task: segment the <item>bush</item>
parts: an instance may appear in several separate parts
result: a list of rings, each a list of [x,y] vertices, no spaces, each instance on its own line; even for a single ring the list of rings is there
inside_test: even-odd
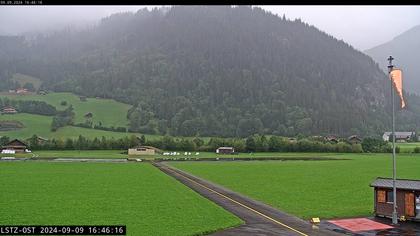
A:
[[[359,153],[363,152],[362,145],[360,144],[353,144],[352,146],[351,144],[351,149],[353,153]]]
[[[415,147],[414,149],[414,153],[420,153],[420,147]]]
[[[72,125],[75,126],[85,128],[91,128],[93,127],[89,124],[85,123],[77,123]]]
[[[66,106],[67,104],[67,102],[65,101],[61,101],[60,105],[62,106]]]
[[[94,125],[93,128],[95,129],[108,131],[121,132],[127,132],[127,128],[125,127],[116,127],[116,128],[112,126],[111,127],[107,127],[103,126],[100,124],[96,125]]]
[[[364,152],[379,153],[384,153],[392,151],[392,147],[390,146],[388,142],[381,140],[383,139],[369,138],[365,138],[362,142],[362,148]]]

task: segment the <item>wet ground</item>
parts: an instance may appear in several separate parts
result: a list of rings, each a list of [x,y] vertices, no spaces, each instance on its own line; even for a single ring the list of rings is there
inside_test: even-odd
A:
[[[240,226],[215,232],[211,236],[256,236],[260,235],[269,236],[278,236],[282,235],[289,236],[295,235],[299,236],[328,236],[341,235],[335,232],[314,227],[309,222],[287,214],[260,202],[253,200],[242,195],[215,184],[192,175],[175,168],[167,165],[163,162],[155,162],[154,165],[168,175],[173,177],[188,187],[222,207],[228,211],[242,219],[246,223]]]
[[[338,226],[327,221],[321,221],[321,224],[318,226],[322,229],[327,229],[335,232],[353,236],[420,236],[420,222],[412,222],[408,221],[404,222],[401,222],[397,225],[391,225],[391,219],[378,217],[369,217],[368,219],[381,223],[395,227],[390,229],[376,230],[356,232],[352,232]]]

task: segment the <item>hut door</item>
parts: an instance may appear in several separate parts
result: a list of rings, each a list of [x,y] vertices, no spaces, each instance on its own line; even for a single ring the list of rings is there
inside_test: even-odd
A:
[[[414,193],[405,193],[405,213],[407,216],[414,217],[415,215],[415,198]]]

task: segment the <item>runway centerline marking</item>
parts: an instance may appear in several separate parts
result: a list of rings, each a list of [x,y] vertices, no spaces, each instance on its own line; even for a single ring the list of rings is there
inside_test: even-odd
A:
[[[225,195],[202,184],[201,184],[185,175],[179,172],[174,170],[171,168],[167,166],[164,167],[164,168],[181,176],[187,179],[191,182],[204,188],[212,192],[229,200],[263,217],[290,230],[299,234],[303,236],[310,236],[306,234],[283,223],[256,210],[248,206],[229,197]]]

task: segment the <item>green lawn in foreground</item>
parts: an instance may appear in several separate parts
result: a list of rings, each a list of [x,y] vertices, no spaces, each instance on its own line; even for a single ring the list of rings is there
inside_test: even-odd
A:
[[[75,123],[84,123],[85,121],[84,115],[89,112],[93,113],[92,120],[95,125],[100,121],[102,125],[108,127],[112,126],[117,127],[127,127],[128,122],[127,117],[127,112],[131,105],[121,103],[111,99],[93,98],[89,98],[84,102],[80,101],[79,96],[71,93],[49,93],[45,95],[40,95],[36,94],[30,95],[2,94],[1,97],[7,97],[11,99],[22,100],[32,100],[43,101],[54,106],[59,110],[63,110],[71,104],[73,106],[75,114]],[[60,104],[63,100],[67,102],[67,106],[63,106]]]
[[[306,219],[313,217],[332,218],[362,216],[370,216],[373,211],[373,190],[369,185],[377,176],[386,177],[392,176],[392,167],[391,154],[348,154],[339,156],[351,158],[351,160],[317,161],[294,161],[214,162],[174,162],[170,164],[176,167],[246,195],[254,199],[264,202],[277,208]],[[397,164],[397,177],[402,178],[420,178],[420,155],[399,154]]]
[[[56,224],[60,225],[119,224],[127,225],[127,235],[192,235],[241,224],[240,220],[220,207],[209,201],[170,177],[161,172],[149,164],[64,163],[34,162],[0,162],[0,184],[1,188],[0,207],[0,225],[21,224],[28,224],[37,225],[46,224],[51,225]]]

